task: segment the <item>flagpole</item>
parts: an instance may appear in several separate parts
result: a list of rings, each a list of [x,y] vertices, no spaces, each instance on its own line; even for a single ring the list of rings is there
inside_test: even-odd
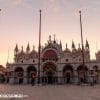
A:
[[[84,64],[84,48],[83,39],[82,26],[82,22],[81,15],[81,11],[79,11],[80,15],[80,23],[81,35],[81,42],[82,50],[82,54],[83,66]]]
[[[81,40],[82,52],[82,61],[84,72],[84,83],[85,81],[85,77],[86,79],[85,74],[85,67],[84,54],[84,49],[83,38],[82,25],[82,24],[81,11],[79,11],[80,17],[80,23],[81,35]]]
[[[42,10],[39,10],[40,14],[40,18],[39,27],[39,41],[38,54],[38,84],[42,83],[41,82],[40,77],[40,63],[41,57],[40,59],[41,47],[41,14]]]

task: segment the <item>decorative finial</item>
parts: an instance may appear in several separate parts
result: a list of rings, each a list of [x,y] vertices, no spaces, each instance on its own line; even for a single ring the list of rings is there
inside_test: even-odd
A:
[[[21,52],[23,52],[23,45],[21,48]]]
[[[66,44],[66,50],[67,48],[67,42]]]
[[[75,45],[72,39],[72,48],[75,48]]]
[[[54,33],[54,42],[55,40],[56,35]]]
[[[79,46],[80,49],[80,43],[78,44]]]
[[[89,49],[89,44],[87,39],[86,38],[86,43],[85,47]]]
[[[14,51],[16,52],[20,51],[18,50],[18,46],[17,43]]]
[[[27,54],[30,50],[29,41],[26,49]]]
[[[49,41],[51,44],[51,35],[49,35]]]
[[[60,46],[62,49],[62,43],[60,39]]]
[[[56,43],[56,40],[55,39],[56,35],[54,33],[54,43]]]

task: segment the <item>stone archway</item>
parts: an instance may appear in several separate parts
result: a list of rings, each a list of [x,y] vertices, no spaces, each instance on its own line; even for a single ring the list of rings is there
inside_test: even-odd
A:
[[[72,81],[73,71],[73,66],[71,65],[65,65],[63,69],[64,82],[64,83],[68,83],[67,84],[72,82],[71,79]]]
[[[80,65],[79,67],[78,65],[77,71],[78,75],[78,79],[79,83],[86,83],[87,81],[87,74],[88,70],[87,66]]]
[[[98,66],[93,66],[93,70],[96,72],[98,72]]]
[[[4,74],[1,74],[0,72],[0,83],[4,83],[5,82],[5,78]]]
[[[94,83],[98,83],[99,73],[98,66],[94,65],[96,66],[93,66],[93,73],[94,79]]]
[[[30,83],[28,84],[32,83],[32,76],[33,72],[35,74],[37,74],[37,70],[34,66],[30,65],[32,66],[28,66],[27,69],[27,83]]]
[[[55,51],[50,49],[50,50],[45,51],[43,55],[43,59],[42,57],[43,61],[50,60],[57,61],[58,60],[58,56],[56,52]]]
[[[19,67],[17,67],[14,72],[15,72],[15,76],[14,80],[15,78],[14,83],[20,84],[23,84],[23,80],[24,72],[23,68]]]
[[[42,82],[48,84],[53,84],[57,82],[57,78],[56,71],[57,73],[56,65],[53,63],[49,62],[45,64],[44,63],[43,69],[43,73]]]

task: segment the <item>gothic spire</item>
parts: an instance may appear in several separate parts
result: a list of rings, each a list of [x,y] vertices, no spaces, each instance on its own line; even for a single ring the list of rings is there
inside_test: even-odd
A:
[[[51,35],[49,35],[49,43],[51,43]]]
[[[60,39],[60,46],[62,49],[62,43]]]
[[[67,42],[66,44],[66,50],[67,48]]]
[[[73,39],[72,42],[72,49],[75,49],[75,45]]]
[[[85,47],[89,49],[89,44],[87,39],[86,38],[86,43]]]
[[[30,50],[29,42],[26,49],[27,54],[29,52]]]
[[[54,43],[56,43],[56,38],[55,40],[56,35],[54,33]]]
[[[16,46],[14,50],[16,52],[20,51],[18,49],[18,45],[16,43]]]
[[[17,43],[14,50],[14,55],[17,55],[19,51]]]
[[[25,52],[23,50],[23,45],[21,48],[21,53]]]

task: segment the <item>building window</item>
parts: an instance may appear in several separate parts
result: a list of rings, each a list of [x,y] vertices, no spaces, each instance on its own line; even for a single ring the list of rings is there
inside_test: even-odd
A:
[[[68,59],[66,59],[66,62],[68,62]]]
[[[36,60],[33,60],[33,64],[35,61]]]
[[[20,62],[23,63],[23,60]]]

